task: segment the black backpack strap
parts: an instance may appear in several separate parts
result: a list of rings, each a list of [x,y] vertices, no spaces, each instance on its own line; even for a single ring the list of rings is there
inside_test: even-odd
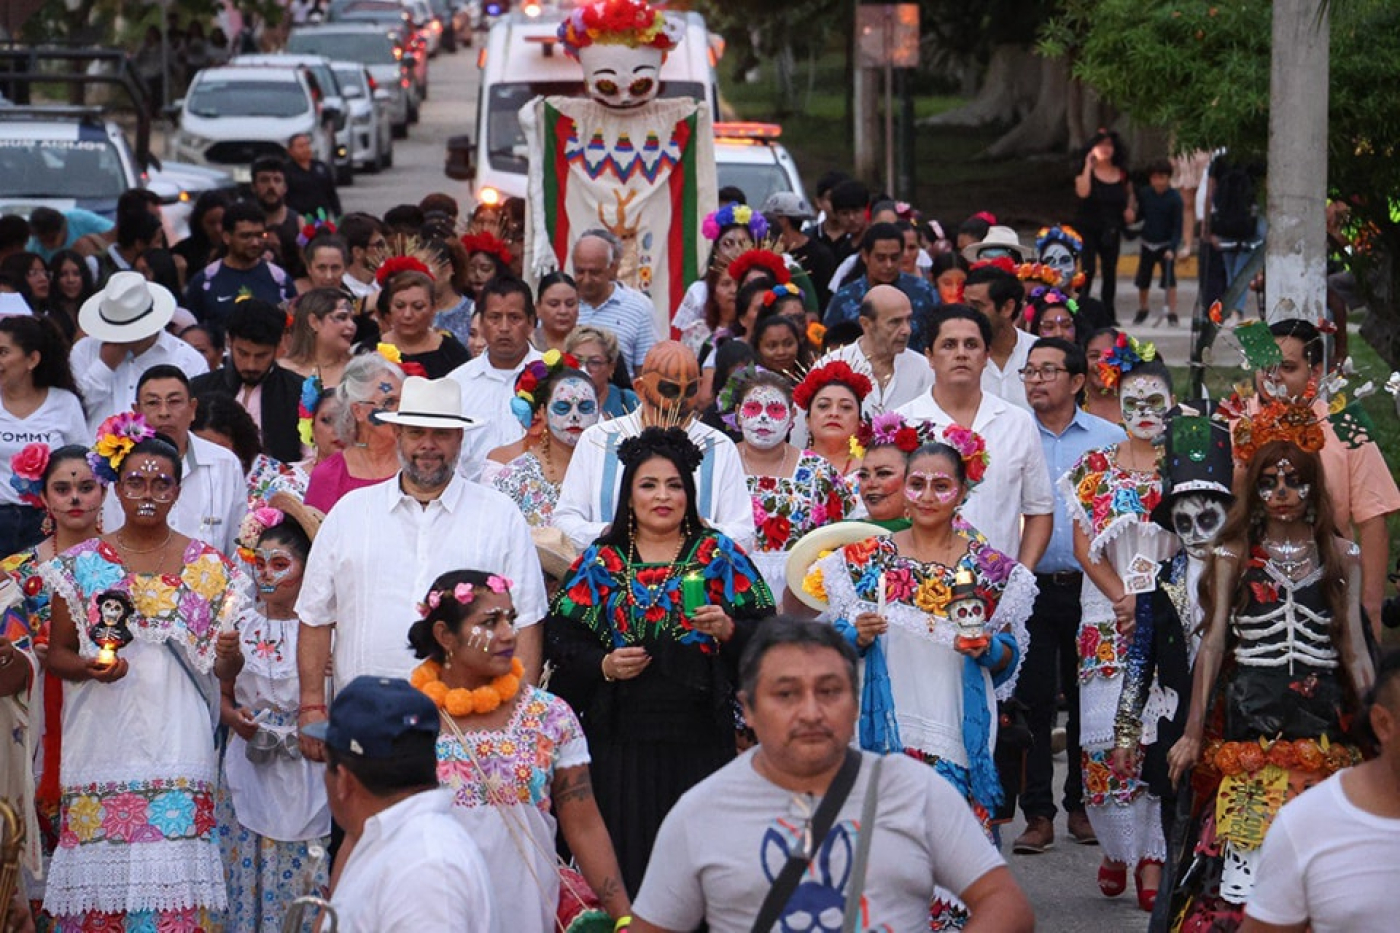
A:
[[[844,761],[821,800],[809,825],[808,838],[813,851],[794,850],[769,889],[752,928],[752,933],[770,933],[816,852],[830,831],[841,808],[848,797],[860,770],[862,757],[860,751],[848,748]]]

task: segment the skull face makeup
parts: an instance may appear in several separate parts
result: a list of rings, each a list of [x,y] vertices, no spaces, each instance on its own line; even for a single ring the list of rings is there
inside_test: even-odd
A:
[[[1077,270],[1077,262],[1072,252],[1063,243],[1052,242],[1047,244],[1039,256],[1039,260],[1042,264],[1052,268],[1061,275],[1061,286],[1067,286],[1073,278]]]
[[[254,569],[260,593],[264,595],[271,594],[284,584],[299,585],[304,568],[303,563],[299,557],[280,544],[271,544],[266,547],[260,547],[255,550]]]
[[[1131,436],[1143,440],[1155,441],[1162,436],[1166,426],[1166,414],[1172,403],[1170,390],[1165,380],[1156,375],[1135,376],[1131,373],[1123,377],[1120,389],[1120,408],[1125,429]]]
[[[941,471],[934,472],[912,471],[907,474],[905,493],[910,502],[917,502],[930,492],[936,501],[945,505],[955,500],[962,493],[962,487],[955,476]]]
[[[574,447],[584,430],[597,422],[600,415],[595,391],[591,382],[582,378],[569,378],[559,381],[554,387],[546,406],[546,419],[550,436],[556,441],[569,447]]]
[[[760,385],[749,391],[740,404],[737,414],[737,418],[745,441],[749,446],[759,450],[770,450],[785,442],[794,418],[792,407],[782,393],[772,386]]]
[[[659,73],[665,55],[659,50],[650,47],[632,48],[625,45],[599,43],[579,49],[579,60],[585,72],[585,88],[590,97],[598,103],[611,109],[628,110],[644,106],[656,97],[660,89]]]
[[[1226,506],[1219,496],[1206,493],[1189,493],[1179,497],[1171,505],[1170,512],[1171,526],[1180,539],[1190,558],[1203,561],[1207,556],[1225,522]]]

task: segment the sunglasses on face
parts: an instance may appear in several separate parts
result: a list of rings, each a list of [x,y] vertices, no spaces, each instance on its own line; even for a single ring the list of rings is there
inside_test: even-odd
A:
[[[667,380],[659,380],[656,385],[656,391],[662,397],[669,400],[675,400],[682,397],[687,398],[693,398],[698,393],[698,383],[688,382],[683,385],[679,383]]]

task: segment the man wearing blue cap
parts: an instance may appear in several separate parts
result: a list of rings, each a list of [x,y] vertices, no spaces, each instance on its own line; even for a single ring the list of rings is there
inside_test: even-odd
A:
[[[436,745],[440,723],[435,704],[403,679],[359,676],[343,689],[332,704],[328,720],[303,726],[304,733],[324,743],[327,765],[325,779],[332,815],[347,835],[339,854],[340,874],[331,900],[342,933],[372,933],[411,929],[434,933],[486,933],[493,928],[493,907],[481,853],[453,814],[450,791],[438,787]]]

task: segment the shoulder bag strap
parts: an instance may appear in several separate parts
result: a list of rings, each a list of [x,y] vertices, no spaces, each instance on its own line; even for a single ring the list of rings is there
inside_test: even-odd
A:
[[[868,864],[871,841],[874,833],[879,790],[878,783],[882,758],[876,758],[873,763],[864,798],[859,827],[858,840],[852,863],[850,886],[845,899],[845,907],[841,933],[854,933],[861,914],[860,906]]]
[[[822,844],[835,821],[836,816],[848,797],[861,767],[861,753],[849,748],[844,761],[819,804],[810,824],[808,837],[813,851],[794,850],[768,891],[752,928],[752,933],[770,933],[808,866],[817,848]]]

